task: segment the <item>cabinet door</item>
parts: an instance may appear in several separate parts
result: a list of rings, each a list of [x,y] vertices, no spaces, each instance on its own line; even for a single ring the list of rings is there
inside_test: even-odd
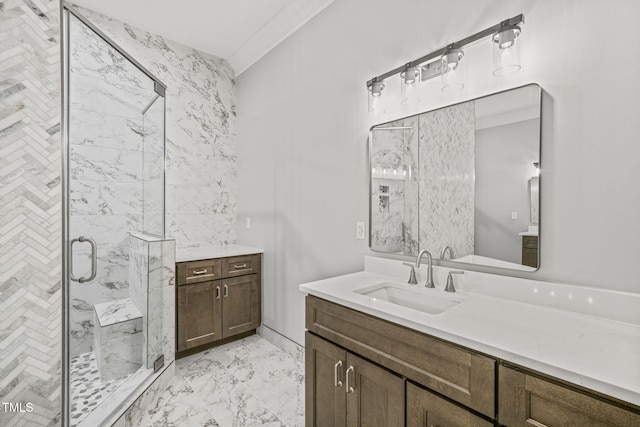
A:
[[[491,427],[495,424],[473,414],[468,410],[444,399],[431,392],[426,390],[411,383],[407,383],[406,397],[407,413],[407,427]]]
[[[344,427],[346,423],[346,397],[344,385],[344,371],[347,360],[346,351],[306,331],[305,336],[305,423],[306,427]]]
[[[506,367],[500,365],[499,372],[499,420],[501,424],[510,427],[621,427],[640,426],[640,414],[635,410],[627,410],[619,406],[532,375]]]
[[[223,300],[222,304],[223,314],[223,336],[226,338],[237,334],[255,329],[259,326],[261,313],[260,292],[260,285],[257,274],[250,275],[226,279],[222,279],[222,284]]]
[[[345,375],[345,389],[347,396],[347,426],[352,427],[404,427],[405,421],[405,407],[404,380],[400,377],[355,355],[348,353]]]
[[[194,284],[177,286],[177,351],[181,351],[209,343],[222,338],[221,284],[219,280],[217,281],[203,282]]]

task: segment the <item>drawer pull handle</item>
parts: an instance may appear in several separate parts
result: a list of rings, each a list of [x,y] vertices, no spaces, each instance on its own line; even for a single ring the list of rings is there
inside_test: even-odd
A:
[[[342,387],[343,384],[342,381],[338,380],[338,368],[342,366],[342,362],[340,359],[334,366],[334,386],[337,387]]]
[[[351,385],[350,387],[349,376],[349,372],[354,372],[354,368],[355,367],[351,366],[347,369],[346,374],[346,385],[345,389],[347,394],[353,393],[354,391],[354,389]]]
[[[220,286],[216,286],[216,300],[220,300]]]
[[[229,290],[228,285],[224,285],[224,296],[226,299],[229,295]]]
[[[207,273],[207,269],[203,269],[205,270],[194,270],[192,273],[192,275],[199,275]]]
[[[247,264],[245,263],[243,264],[236,264],[234,265],[234,269],[246,268],[247,266]]]

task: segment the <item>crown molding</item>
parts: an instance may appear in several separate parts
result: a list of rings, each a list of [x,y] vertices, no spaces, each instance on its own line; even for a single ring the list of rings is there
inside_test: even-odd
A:
[[[244,45],[231,55],[227,60],[236,72],[236,76],[240,75],[254,64],[265,55],[333,2],[335,0],[307,0],[305,1],[292,1],[272,19],[259,30],[251,36]]]

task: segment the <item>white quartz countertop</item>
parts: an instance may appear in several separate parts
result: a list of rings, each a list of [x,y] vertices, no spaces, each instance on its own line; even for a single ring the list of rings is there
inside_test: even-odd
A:
[[[264,250],[259,248],[250,247],[234,244],[228,245],[220,245],[204,246],[185,248],[176,248],[176,262],[183,262],[207,259],[255,254],[264,252]]]
[[[410,285],[396,277],[377,272],[365,271],[303,284],[298,287],[301,291],[378,317],[488,354],[512,363],[544,373],[635,404],[640,406],[640,324],[636,321],[639,315],[635,313],[629,314],[630,322],[606,319],[592,315],[546,306],[547,302],[535,304],[493,296],[483,291],[484,286],[473,286],[474,274],[464,274],[467,284],[460,282],[460,288],[454,297],[465,300],[440,314],[430,314],[356,293],[355,290],[385,282],[392,282],[423,294],[425,298],[435,294],[446,298],[452,295],[443,291],[443,275],[446,269],[436,267],[436,289],[428,289],[421,285]],[[535,289],[536,294],[544,292],[559,298],[551,284],[513,278],[517,281],[540,283]],[[584,297],[590,304],[604,302],[603,292],[595,291]],[[581,298],[582,288],[569,286],[569,299]],[[615,293],[613,297],[628,301],[624,296]],[[619,308],[623,310],[633,309],[633,304]],[[498,276],[497,282],[507,280]]]

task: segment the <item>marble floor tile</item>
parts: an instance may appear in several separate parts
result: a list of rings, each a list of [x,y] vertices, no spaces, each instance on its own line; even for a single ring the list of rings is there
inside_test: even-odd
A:
[[[153,427],[201,426],[218,427],[219,425],[207,409],[206,406],[200,397],[195,395],[193,389],[181,376],[177,375],[171,383],[157,400],[157,405],[148,411]]]
[[[234,342],[180,359],[176,363],[176,375],[159,400],[156,406],[147,411],[153,427],[182,425],[187,426],[250,427],[256,426],[287,427],[304,426],[304,365],[257,334]]]

